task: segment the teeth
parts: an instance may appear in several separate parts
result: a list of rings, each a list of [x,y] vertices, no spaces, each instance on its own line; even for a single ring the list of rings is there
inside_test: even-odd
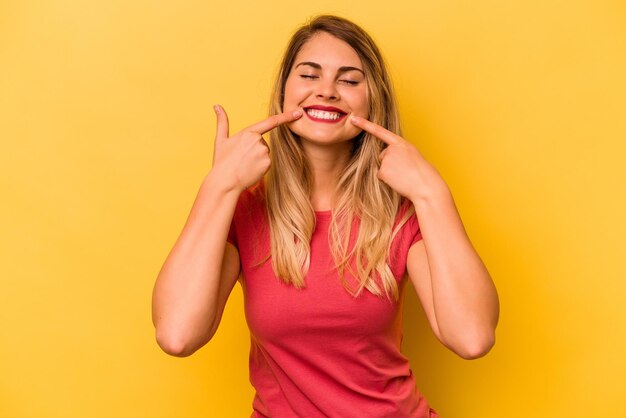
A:
[[[316,109],[307,109],[307,114],[308,114],[313,117],[319,119],[331,120],[335,120],[341,117],[341,114],[336,112],[332,112],[324,111]]]

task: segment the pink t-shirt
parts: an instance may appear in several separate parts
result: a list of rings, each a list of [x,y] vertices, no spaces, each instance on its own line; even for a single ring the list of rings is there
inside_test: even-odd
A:
[[[317,225],[311,240],[311,261],[305,288],[299,289],[281,282],[274,274],[269,260],[259,264],[269,254],[270,246],[267,218],[261,185],[243,192],[238,202],[228,239],[238,250],[240,255],[246,320],[251,333],[250,380],[255,389],[252,417],[290,418],[295,417],[315,418],[320,417],[432,418],[437,416],[417,389],[408,360],[400,351],[402,336],[402,297],[397,304],[366,291],[356,298],[350,295],[341,284],[329,247],[328,230],[331,212],[316,212]],[[398,282],[402,296],[405,286],[406,257],[410,246],[421,239],[418,222],[414,214],[402,228],[392,243],[390,266]],[[398,219],[410,207],[408,201],[400,212]],[[355,279],[346,272],[346,279]]]

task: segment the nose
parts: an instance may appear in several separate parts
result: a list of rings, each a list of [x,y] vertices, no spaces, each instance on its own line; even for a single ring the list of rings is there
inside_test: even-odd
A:
[[[318,83],[316,94],[316,97],[320,99],[330,100],[334,101],[339,99],[339,94],[336,88],[336,84],[334,79],[330,78],[329,79],[323,80]]]

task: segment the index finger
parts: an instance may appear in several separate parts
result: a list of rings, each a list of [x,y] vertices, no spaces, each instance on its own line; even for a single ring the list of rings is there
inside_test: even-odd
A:
[[[298,109],[294,111],[287,111],[280,114],[273,115],[266,119],[259,122],[248,127],[247,130],[261,134],[264,134],[277,127],[285,123],[288,123],[296,120],[302,116],[302,109]]]
[[[400,142],[402,138],[381,126],[377,124],[360,117],[352,116],[351,121],[353,124],[370,133],[384,142],[389,145],[396,144]]]

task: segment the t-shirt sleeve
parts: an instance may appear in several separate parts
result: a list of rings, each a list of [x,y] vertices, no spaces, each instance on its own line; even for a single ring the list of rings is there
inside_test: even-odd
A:
[[[422,236],[418,219],[414,211],[407,217],[407,212],[413,209],[413,204],[409,201],[404,201],[397,215],[396,226],[401,222],[402,224],[393,241],[390,250],[390,266],[396,277],[399,281],[403,278],[406,271],[406,267],[409,250],[413,245],[421,240]]]
[[[414,210],[406,221],[406,223],[402,226],[400,234],[402,236],[402,240],[405,244],[408,243],[408,247],[405,247],[407,250],[414,244],[420,241],[422,238],[421,230],[417,216]],[[408,200],[404,200],[398,214],[398,219],[404,219],[407,212],[413,209],[413,204]]]
[[[249,223],[245,215],[248,210],[247,208],[251,199],[250,191],[246,188],[239,196],[232,218],[227,237],[227,242],[229,243],[239,250],[239,237],[247,235],[245,231]]]
[[[245,250],[243,247],[248,248],[248,241],[266,221],[264,217],[264,206],[263,197],[262,182],[243,191],[239,196],[232,218],[227,237],[227,242],[234,246],[239,251]]]
[[[422,239],[421,228],[420,230],[419,222],[415,213],[413,213],[409,219],[408,221],[410,230],[411,237],[411,241],[410,246],[418,242]]]

